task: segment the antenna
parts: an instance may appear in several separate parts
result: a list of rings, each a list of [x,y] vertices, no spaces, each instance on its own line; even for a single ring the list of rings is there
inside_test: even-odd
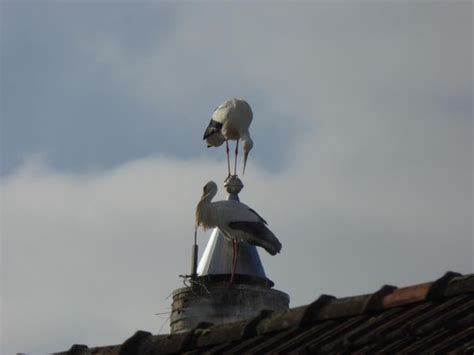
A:
[[[192,281],[196,281],[197,277],[197,260],[198,254],[197,235],[197,225],[194,232],[194,242],[192,247],[191,264],[191,279]]]

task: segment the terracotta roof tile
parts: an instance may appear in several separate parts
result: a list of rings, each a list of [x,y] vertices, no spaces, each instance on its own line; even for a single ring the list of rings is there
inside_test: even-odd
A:
[[[189,332],[154,336],[146,332],[138,332],[121,346],[88,349],[80,346],[65,353],[78,355],[91,354],[152,355],[171,353],[200,354],[215,354],[310,353],[346,353],[363,354],[386,353],[474,353],[474,275],[463,275],[449,272],[436,281],[402,288],[391,286],[385,286],[372,294],[337,299],[331,296],[323,295],[308,305],[277,313],[263,312],[256,317],[245,321],[214,326],[203,323]]]

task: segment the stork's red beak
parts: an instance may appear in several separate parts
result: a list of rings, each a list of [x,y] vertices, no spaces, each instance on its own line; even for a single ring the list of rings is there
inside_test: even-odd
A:
[[[246,152],[244,154],[244,162],[243,169],[243,173],[242,175],[246,174],[245,173],[246,166],[248,155],[250,153]]]

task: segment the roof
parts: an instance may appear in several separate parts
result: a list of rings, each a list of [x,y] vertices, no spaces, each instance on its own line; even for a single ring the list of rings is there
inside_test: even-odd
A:
[[[89,349],[85,346],[74,345],[69,351],[61,354],[104,354],[151,355],[173,353],[208,354],[293,353],[352,353],[363,354],[386,353],[474,353],[474,274],[465,275],[449,272],[436,281],[401,288],[385,285],[377,292],[370,294],[344,298],[322,295],[310,304],[283,312],[273,313],[264,311],[258,316],[249,320],[215,326],[208,323],[202,323],[189,332],[165,335],[153,335],[147,332],[139,331],[121,345]]]

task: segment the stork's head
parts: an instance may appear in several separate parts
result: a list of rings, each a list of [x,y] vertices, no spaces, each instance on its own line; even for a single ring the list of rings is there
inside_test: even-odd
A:
[[[209,213],[206,213],[207,209],[206,209],[217,191],[217,186],[215,182],[209,181],[203,188],[203,194],[199,202],[196,207],[196,213],[195,211],[196,221],[196,227],[202,225],[206,229],[212,227],[209,218]]]
[[[253,147],[253,142],[249,134],[246,136],[242,137],[243,148],[244,154],[244,159],[243,174],[244,176],[248,155],[250,151]]]
[[[210,147],[217,147],[221,145],[225,142],[225,138],[221,132],[217,132],[211,135],[206,138],[207,145],[208,149]]]
[[[217,191],[217,184],[213,181],[209,181],[205,186],[204,184],[203,191],[203,197],[204,195],[213,194],[211,193],[215,194]]]

